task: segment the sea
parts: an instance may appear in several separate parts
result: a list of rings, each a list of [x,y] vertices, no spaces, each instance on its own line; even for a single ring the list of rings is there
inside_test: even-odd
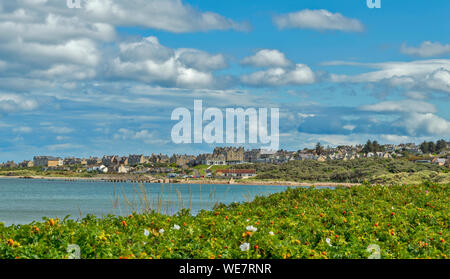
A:
[[[227,204],[244,202],[253,200],[257,196],[265,196],[286,190],[288,186],[241,185],[231,184],[170,184],[119,182],[89,181],[78,180],[74,181],[34,179],[0,178],[0,222],[6,226],[28,224],[34,221],[43,221],[43,217],[52,218],[67,218],[79,220],[89,214],[101,218],[110,214],[117,215],[127,215],[134,212],[139,213],[152,211],[167,214],[175,214],[183,208],[190,209],[192,214],[196,214],[202,209],[209,210],[219,203]]]

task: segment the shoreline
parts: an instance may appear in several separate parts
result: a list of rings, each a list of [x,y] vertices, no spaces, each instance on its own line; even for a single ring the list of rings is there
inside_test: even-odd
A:
[[[359,183],[350,183],[328,182],[297,182],[293,181],[257,180],[250,180],[246,179],[234,180],[202,179],[158,179],[148,180],[140,178],[132,178],[100,176],[96,177],[61,177],[39,176],[0,176],[0,179],[32,179],[43,180],[66,181],[80,181],[103,182],[132,182],[139,183],[158,184],[156,183],[165,184],[169,183],[178,184],[215,184],[243,186],[249,185],[274,186],[310,187],[316,186],[323,187],[333,187],[340,186],[349,187],[362,185]]]

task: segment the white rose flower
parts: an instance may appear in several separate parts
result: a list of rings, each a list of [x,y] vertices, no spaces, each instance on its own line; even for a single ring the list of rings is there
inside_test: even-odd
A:
[[[250,247],[249,243],[244,243],[241,245],[240,246],[241,251],[248,251]]]
[[[252,226],[247,226],[246,229],[247,231],[256,232],[257,230],[257,228]]]

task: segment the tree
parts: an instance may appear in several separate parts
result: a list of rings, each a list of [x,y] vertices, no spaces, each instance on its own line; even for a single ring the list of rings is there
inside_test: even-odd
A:
[[[372,152],[377,152],[381,151],[381,147],[376,140],[372,142]]]
[[[316,154],[321,155],[324,153],[324,149],[320,143],[319,141],[316,145],[315,150]]]
[[[428,153],[429,151],[429,147],[427,142],[425,140],[420,146],[421,151],[424,153]]]
[[[447,142],[445,140],[441,139],[442,140],[438,140],[436,144],[436,152],[438,152],[439,153],[447,148]]]
[[[428,150],[431,154],[432,153],[436,152],[436,144],[433,142],[429,142],[428,145]]]
[[[373,146],[372,142],[370,141],[372,140],[368,140],[364,146],[362,150],[362,152],[368,154],[366,153],[372,152]]]

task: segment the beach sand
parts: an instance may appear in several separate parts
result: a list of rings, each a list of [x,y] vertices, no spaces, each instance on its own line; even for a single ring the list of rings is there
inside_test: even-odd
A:
[[[356,186],[362,184],[354,183],[321,182],[299,182],[289,181],[267,180],[239,179],[238,180],[228,179],[160,179],[148,177],[140,177],[114,176],[101,175],[93,177],[61,177],[39,176],[0,176],[0,179],[38,179],[49,180],[72,181],[99,181],[120,182],[124,182],[126,181],[140,183],[138,182],[151,183],[170,183],[193,184],[219,184],[242,185],[257,185],[280,186],[304,186],[308,187],[317,186],[326,186],[330,187],[341,186],[347,187]]]

